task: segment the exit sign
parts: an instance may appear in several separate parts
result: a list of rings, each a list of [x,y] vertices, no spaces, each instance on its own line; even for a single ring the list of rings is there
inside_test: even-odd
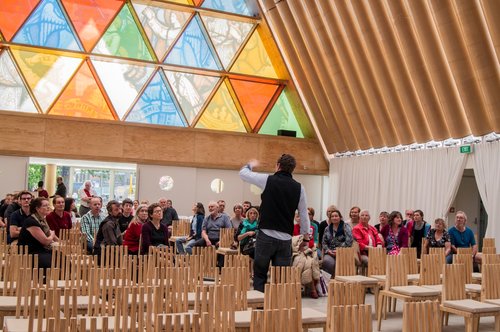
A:
[[[462,145],[464,146],[460,146],[460,153],[467,154],[473,153],[472,152],[472,145]]]

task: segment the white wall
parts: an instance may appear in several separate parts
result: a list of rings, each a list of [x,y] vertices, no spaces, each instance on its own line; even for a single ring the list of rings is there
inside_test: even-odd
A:
[[[457,211],[464,211],[467,215],[468,220],[467,225],[476,235],[479,230],[480,208],[480,197],[474,174],[472,169],[466,169],[463,176],[455,199],[451,206],[455,209],[455,213],[448,213],[448,226],[454,225],[454,219]]]
[[[23,157],[0,156],[0,198],[3,199],[7,193],[26,189],[27,181],[27,177],[28,157]]]

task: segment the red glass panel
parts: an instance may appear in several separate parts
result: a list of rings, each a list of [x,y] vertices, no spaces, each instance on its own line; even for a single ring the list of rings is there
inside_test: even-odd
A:
[[[27,18],[37,4],[38,4],[39,0],[2,0],[0,3],[0,29],[5,39],[10,41],[14,35]]]

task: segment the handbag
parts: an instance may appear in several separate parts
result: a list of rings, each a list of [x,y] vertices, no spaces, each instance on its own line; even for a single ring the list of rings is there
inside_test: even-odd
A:
[[[245,244],[242,249],[242,254],[247,255],[251,255],[254,253],[255,249],[256,241],[256,237],[254,236],[250,238],[249,238],[247,242]]]

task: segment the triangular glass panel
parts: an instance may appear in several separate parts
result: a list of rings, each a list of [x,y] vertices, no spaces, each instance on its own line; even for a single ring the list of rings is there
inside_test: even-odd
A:
[[[0,6],[0,30],[6,40],[10,40],[14,35],[25,20],[35,7],[38,4],[39,0],[2,0]]]
[[[191,67],[217,70],[221,69],[206,38],[206,33],[204,30],[198,16],[195,16],[191,21],[176,43],[174,47],[168,55],[165,61],[165,63]]]
[[[164,125],[171,126],[186,127],[186,123],[166,82],[166,80],[160,69],[155,75],[135,105],[127,116],[126,121],[143,123]]]
[[[256,4],[254,0],[230,0],[232,1],[224,0],[205,0],[201,6],[201,7],[206,8],[223,11],[247,16],[258,16],[257,8]]]
[[[203,0],[193,0],[193,2],[195,6],[199,6],[200,4]]]
[[[128,5],[125,5],[99,41],[93,51],[94,53],[111,55],[142,60],[152,61],[153,59],[129,9]]]
[[[81,50],[79,43],[72,30],[59,4],[56,0],[43,0],[33,12],[14,37],[13,41],[17,43],[39,46],[77,51]]]
[[[218,90],[205,110],[202,114],[200,120],[196,123],[196,128],[203,128],[236,132],[247,132],[233,100],[226,85],[224,83],[220,85]]]
[[[123,4],[123,1],[117,0],[62,0],[62,3],[65,8],[86,51],[91,51],[111,21]]]
[[[148,38],[159,59],[163,59],[167,51],[178,36],[184,27],[191,14],[187,12],[173,10],[166,8],[136,3],[133,3],[134,8]]]
[[[190,0],[170,0],[170,2],[178,3],[183,4],[190,5],[192,4],[188,1]]]
[[[49,114],[56,115],[62,115],[76,117],[113,120],[114,117],[110,109],[102,92],[96,82],[95,78],[90,69],[87,61],[85,61],[51,109]]]
[[[30,113],[37,113],[37,109],[32,100],[8,52],[6,50],[2,52],[0,50],[0,110],[23,112]]]
[[[296,137],[305,138],[302,131],[293,112],[292,108],[286,95],[284,91],[281,94],[259,131],[259,134],[277,135],[277,131],[281,129],[295,131],[296,133]]]
[[[93,60],[92,62],[101,81],[107,94],[109,97],[119,118],[122,119],[138,95],[142,88],[155,69],[151,67],[121,63]]]
[[[264,77],[275,78],[277,79],[278,77],[258,31],[259,30],[255,30],[251,37],[238,57],[231,69],[232,72]]]
[[[202,15],[202,18],[205,24],[208,33],[224,67],[227,69],[244,40],[246,39],[254,24],[248,23]]]
[[[31,89],[41,108],[45,113],[48,109],[80,64],[83,59],[56,55],[45,53],[39,53],[12,49],[12,53],[22,73]]]
[[[266,109],[279,86],[280,85],[253,82],[233,79],[230,79],[231,83],[251,127],[254,128],[260,118]]]
[[[181,107],[188,120],[189,124],[192,125],[202,107],[213,90],[219,80],[219,77],[215,77],[178,72],[164,71]]]

